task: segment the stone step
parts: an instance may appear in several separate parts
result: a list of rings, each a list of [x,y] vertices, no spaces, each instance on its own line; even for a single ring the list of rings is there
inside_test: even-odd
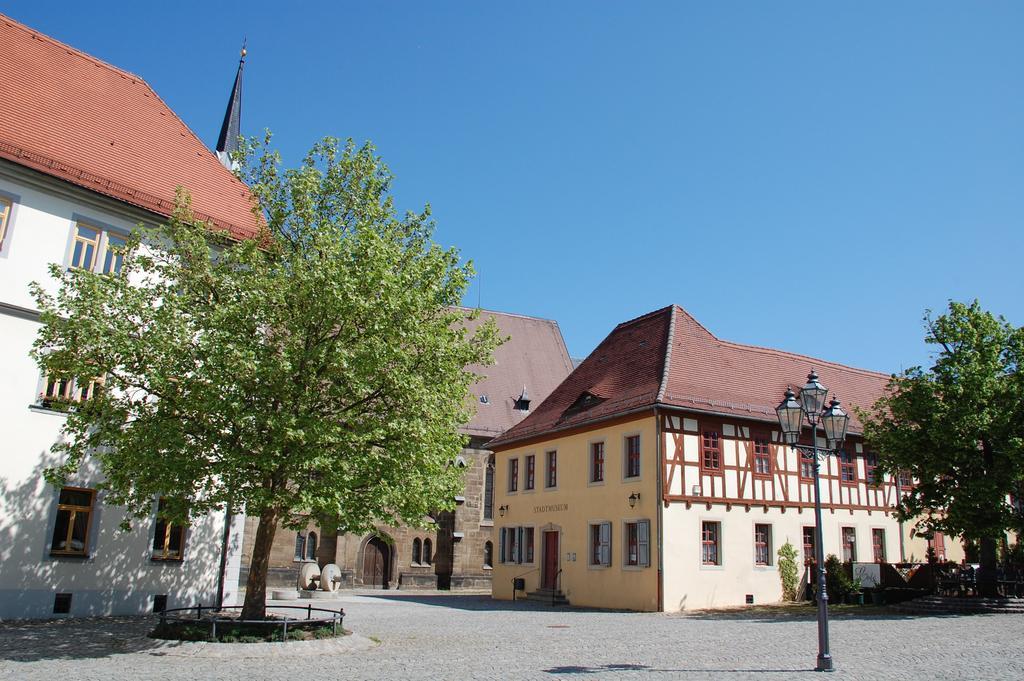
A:
[[[1002,599],[945,597],[932,595],[911,600],[892,606],[892,610],[913,614],[950,614],[1017,613],[1024,614],[1024,599],[1018,598]]]
[[[544,589],[539,589],[527,594],[527,600],[558,605],[568,605],[569,601],[560,590]]]

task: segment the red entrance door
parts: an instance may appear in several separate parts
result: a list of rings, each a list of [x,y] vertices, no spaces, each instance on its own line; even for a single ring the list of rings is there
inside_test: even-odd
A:
[[[553,589],[557,588],[557,582],[559,559],[559,541],[558,532],[552,531],[544,531],[544,554],[542,576],[542,587],[548,589]]]

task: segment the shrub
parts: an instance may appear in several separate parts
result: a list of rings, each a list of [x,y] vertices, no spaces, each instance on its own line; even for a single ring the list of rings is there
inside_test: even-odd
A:
[[[830,601],[834,603],[840,603],[845,599],[846,595],[854,591],[859,590],[859,581],[856,583],[848,576],[844,565],[835,554],[829,554],[825,561],[826,577],[826,585]]]
[[[779,558],[778,566],[782,587],[783,599],[787,601],[795,601],[797,596],[798,576],[797,552],[791,543],[787,541],[777,552]]]

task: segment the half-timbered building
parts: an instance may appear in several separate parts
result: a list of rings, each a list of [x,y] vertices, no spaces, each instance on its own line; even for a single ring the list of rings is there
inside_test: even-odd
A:
[[[812,368],[849,409],[870,406],[884,391],[887,375],[790,353],[720,340],[677,305],[620,324],[529,417],[490,443],[496,454],[499,553],[494,574],[494,597],[505,599],[528,594],[581,605],[669,611],[781,600],[777,550],[788,541],[809,561],[814,554],[813,463],[782,443],[774,410],[788,386],[800,386]],[[864,447],[855,415],[842,453],[826,457],[821,466],[824,551],[855,563],[897,562],[906,557],[904,529],[891,513],[900,482],[878,472],[876,455]]]

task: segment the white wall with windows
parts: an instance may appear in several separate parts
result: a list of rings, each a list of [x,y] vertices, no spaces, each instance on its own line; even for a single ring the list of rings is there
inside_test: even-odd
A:
[[[120,530],[124,509],[105,505],[98,471],[87,466],[68,482],[63,494],[43,479],[43,470],[59,462],[49,449],[57,441],[65,415],[44,405],[47,384],[29,353],[40,326],[28,285],[35,280],[52,292],[55,286],[46,269],[51,262],[67,267],[73,258],[98,270],[117,268],[117,261],[109,247],[140,222],[153,216],[0,160],[0,195],[3,218],[0,256],[0,430],[3,434],[0,461],[0,619],[50,617],[63,594],[71,594],[69,616],[152,612],[154,597],[167,595],[168,607],[213,603],[216,596],[224,522],[223,514],[211,514],[182,529],[157,520],[158,499],[154,499],[152,515],[136,522],[129,533]],[[232,528],[225,593],[228,604],[235,599],[244,518],[237,516]],[[57,386],[65,399],[81,399],[83,386]]]
[[[806,552],[813,551],[813,545],[805,545],[805,536],[811,537],[814,524],[814,510],[790,508],[784,512],[778,507],[731,505],[715,503],[708,508],[704,505],[672,504],[663,510],[664,609],[668,611],[743,605],[750,594],[756,604],[779,602],[782,596],[777,551],[788,541],[797,551],[801,579],[805,576],[803,562]],[[826,508],[823,518],[825,554],[843,555],[843,535],[855,537],[855,559],[860,562],[873,562],[880,542],[884,558],[899,559],[899,525],[895,519],[883,513],[860,510],[832,512]]]

